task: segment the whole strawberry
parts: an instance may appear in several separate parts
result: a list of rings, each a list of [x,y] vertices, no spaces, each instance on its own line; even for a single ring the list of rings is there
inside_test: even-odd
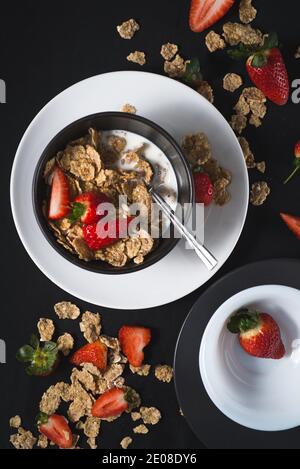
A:
[[[288,101],[290,89],[288,74],[283,57],[278,47],[278,39],[277,34],[273,33],[266,36],[264,43],[261,47],[256,50],[252,47],[248,47],[241,44],[237,49],[229,51],[229,55],[233,58],[237,59],[242,58],[247,58],[246,67],[250,78],[257,88],[261,90],[265,96],[277,105],[285,105]]]
[[[294,153],[295,158],[294,159],[294,169],[293,171],[285,181],[284,183],[287,184],[296,174],[299,171],[300,167],[300,141],[298,141],[295,146]]]
[[[239,334],[239,341],[241,346],[247,354],[260,358],[279,360],[285,355],[285,348],[282,341],[279,326],[271,316],[265,313],[261,313],[244,308],[239,311],[231,317],[227,325],[228,330],[232,333]]]
[[[196,203],[203,203],[206,207],[210,205],[213,199],[214,193],[214,189],[213,184],[210,178],[206,173],[199,169],[194,172],[195,199]]]

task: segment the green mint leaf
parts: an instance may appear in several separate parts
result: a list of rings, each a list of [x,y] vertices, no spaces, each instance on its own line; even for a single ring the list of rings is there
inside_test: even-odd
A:
[[[29,345],[25,345],[19,349],[16,355],[17,360],[21,362],[31,362],[33,358],[34,354],[34,349]]]
[[[69,220],[72,221],[76,221],[82,217],[84,215],[86,208],[84,204],[77,202],[73,202],[72,205],[72,210],[69,216]]]
[[[197,85],[203,78],[201,73],[200,62],[198,58],[192,58],[187,64],[185,73],[183,78],[185,82],[191,85]]]

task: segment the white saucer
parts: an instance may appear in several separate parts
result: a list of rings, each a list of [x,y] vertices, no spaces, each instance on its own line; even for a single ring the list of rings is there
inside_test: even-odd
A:
[[[202,339],[200,350],[200,371],[204,386],[214,404],[228,417],[234,421],[248,428],[264,431],[276,431],[289,429],[300,425],[300,408],[299,404],[300,388],[300,365],[291,359],[293,341],[300,338],[300,316],[299,312],[300,296],[300,291],[289,287],[274,285],[268,285],[248,289],[237,294],[225,302],[215,313],[207,326]],[[246,354],[239,345],[238,337],[228,332],[226,326],[229,317],[237,310],[244,306],[252,306],[263,312],[269,313],[278,322],[287,354],[282,360],[270,360],[254,358]]]
[[[73,295],[91,303],[108,307],[126,309],[136,309],[154,307],[174,301],[192,292],[210,279],[230,256],[239,238],[244,225],[248,204],[248,175],[242,152],[233,131],[220,113],[205,99],[192,89],[172,79],[150,73],[125,71],[109,73],[93,77],[78,83],[58,95],[43,108],[27,129],[18,148],[13,167],[11,179],[11,203],[14,220],[18,233],[29,255],[44,274],[56,284]],[[42,152],[50,140],[64,127],[77,119],[89,114],[104,111],[118,111],[126,103],[134,104],[139,113],[167,129],[179,143],[186,133],[202,130],[207,134],[212,144],[214,156],[223,166],[232,172],[233,180],[231,188],[232,200],[228,205],[222,208],[214,206],[208,211],[205,229],[206,245],[219,260],[219,266],[212,272],[208,272],[193,252],[185,250],[182,240],[169,255],[156,264],[139,272],[117,276],[96,274],[79,268],[64,259],[49,245],[39,228],[35,219],[32,206],[32,183],[35,166]]]

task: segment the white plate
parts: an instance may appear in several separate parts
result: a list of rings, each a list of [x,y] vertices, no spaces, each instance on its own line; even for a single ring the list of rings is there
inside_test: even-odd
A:
[[[159,124],[172,134],[179,143],[186,133],[202,130],[207,134],[212,144],[214,157],[234,175],[231,188],[232,200],[228,205],[222,208],[214,206],[207,214],[205,233],[207,246],[219,260],[218,268],[228,259],[238,240],[244,225],[248,204],[248,174],[240,146],[230,126],[219,112],[205,99],[190,88],[172,79],[150,73],[125,71],[105,74],[93,77],[78,83],[58,95],[43,108],[30,125],[24,135],[17,151],[13,167],[11,181],[11,205],[16,228],[23,243],[31,258],[46,276],[63,289],[76,296],[91,303],[113,308],[134,309],[153,307],[168,303],[183,297],[207,282],[218,269],[208,272],[193,252],[185,250],[182,240],[171,253],[155,265],[138,272],[119,276],[102,275],[83,270],[66,261],[49,245],[39,228],[35,219],[32,206],[32,184],[34,169],[42,152],[50,140],[65,126],[86,115],[103,111],[118,111],[126,102],[135,105],[139,114]]]
[[[203,383],[212,401],[225,415],[234,421],[248,428],[265,431],[276,431],[289,429],[300,425],[300,407],[299,403],[300,389],[300,365],[291,359],[292,342],[300,338],[300,316],[299,312],[300,296],[300,291],[289,287],[274,285],[268,285],[248,289],[237,294],[225,302],[216,312],[208,324],[203,336],[200,349],[200,371]],[[282,338],[286,348],[286,356],[280,360],[260,359],[247,355],[239,345],[238,337],[227,331],[226,325],[229,317],[237,310],[245,306],[252,306],[263,312],[269,313],[277,322],[281,330]]]

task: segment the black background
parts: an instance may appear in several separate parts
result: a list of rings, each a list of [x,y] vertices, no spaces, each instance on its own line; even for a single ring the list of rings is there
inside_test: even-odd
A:
[[[27,377],[21,365],[14,358],[16,350],[34,330],[39,317],[54,317],[53,303],[63,300],[74,300],[82,309],[89,308],[102,314],[105,334],[114,335],[123,323],[138,323],[152,327],[155,340],[146,357],[147,362],[171,364],[178,332],[190,308],[206,286],[183,299],[167,306],[141,311],[119,311],[90,305],[74,299],[51,283],[36,267],[26,253],[16,233],[11,216],[9,200],[9,183],[11,167],[18,142],[32,118],[52,97],[77,81],[104,72],[118,70],[138,70],[139,66],[127,62],[126,57],[131,50],[145,50],[148,60],[144,70],[163,74],[163,61],[159,54],[161,44],[169,40],[180,45],[181,54],[186,58],[199,56],[204,76],[215,88],[215,105],[229,119],[238,96],[223,92],[222,79],[225,73],[236,71],[242,74],[248,84],[243,65],[230,61],[224,53],[209,54],[204,44],[204,34],[193,34],[187,26],[189,0],[158,0],[147,1],[133,0],[108,2],[99,0],[81,2],[61,1],[41,2],[28,0],[23,2],[7,2],[1,5],[0,52],[0,78],[5,80],[7,85],[7,104],[0,104],[1,152],[1,235],[2,297],[0,335],[7,343],[7,365],[0,365],[1,392],[0,407],[0,447],[9,448],[8,418],[20,412],[25,428],[32,428],[41,393],[54,381],[65,378],[69,371],[67,364],[62,367],[55,378],[36,379]],[[245,134],[249,139],[258,161],[266,160],[268,173],[263,177],[253,169],[250,173],[250,181],[265,179],[271,184],[272,194],[264,207],[250,207],[244,231],[234,253],[216,277],[251,261],[276,257],[298,257],[300,245],[280,221],[279,212],[283,210],[300,214],[299,191],[300,177],[284,187],[282,181],[289,171],[292,161],[294,144],[300,138],[299,119],[300,106],[290,102],[283,109],[269,103],[269,111],[261,129],[248,128]],[[145,405],[155,405],[161,409],[164,419],[147,434],[134,437],[134,448],[202,448],[201,444],[192,433],[184,419],[180,416],[173,385],[160,383],[152,378],[128,376],[128,381],[140,391]],[[293,0],[284,3],[267,0],[256,1],[259,13],[254,24],[264,31],[278,31],[291,80],[300,78],[300,62],[294,59],[294,52],[300,43],[299,30],[300,3]],[[128,416],[110,424],[103,424],[99,448],[117,448],[122,437],[128,435],[132,424]],[[116,25],[131,17],[136,18],[141,25],[141,30],[132,41],[121,40],[115,30]],[[79,341],[78,323],[66,322],[57,331],[73,330]],[[237,4],[226,17],[226,21],[238,19]],[[213,29],[221,30],[222,21]]]

